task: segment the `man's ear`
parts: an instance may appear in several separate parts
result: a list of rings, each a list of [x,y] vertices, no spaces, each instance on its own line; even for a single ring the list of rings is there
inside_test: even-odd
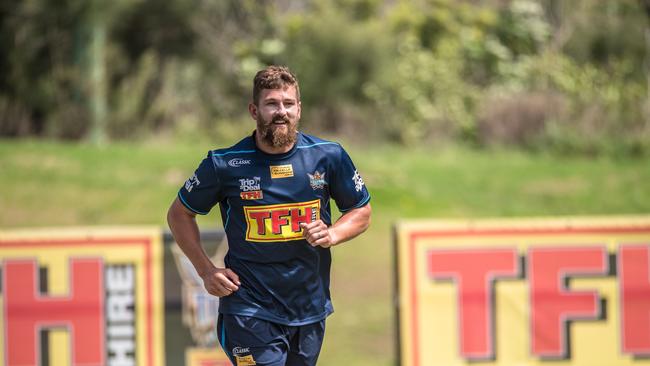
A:
[[[252,102],[248,104],[248,107],[249,113],[254,120],[257,120],[258,110],[257,106]]]

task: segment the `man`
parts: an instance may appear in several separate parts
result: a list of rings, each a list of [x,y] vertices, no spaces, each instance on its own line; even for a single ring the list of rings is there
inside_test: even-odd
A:
[[[264,365],[283,366],[316,365],[324,334],[325,318],[333,312],[329,290],[329,280],[331,259],[330,248],[353,238],[365,231],[370,223],[370,195],[348,155],[340,145],[298,132],[297,128],[301,113],[300,93],[296,77],[286,67],[270,66],[258,72],[254,79],[253,99],[247,108],[257,125],[253,134],[230,148],[210,151],[193,175],[180,190],[168,213],[168,222],[178,244],[191,261],[201,277],[208,292],[220,298],[218,336],[222,346],[234,365]],[[218,202],[229,245],[224,268],[216,268],[201,247],[195,215],[208,213]],[[331,225],[330,198],[334,200],[343,215]]]

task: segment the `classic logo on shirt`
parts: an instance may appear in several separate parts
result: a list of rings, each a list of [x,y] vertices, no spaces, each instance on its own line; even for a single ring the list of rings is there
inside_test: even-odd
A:
[[[298,203],[281,204],[258,206],[244,206],[244,213],[247,223],[246,240],[254,242],[274,242],[298,240],[303,239],[302,234],[301,223],[310,223],[316,220],[320,219],[320,199],[311,201]]]
[[[235,158],[230,160],[226,163],[231,167],[238,167],[242,165],[249,165],[251,164],[251,160],[249,159]]]
[[[311,188],[315,190],[318,189],[323,189],[326,184],[325,177],[325,172],[321,173],[320,174],[317,170],[313,175],[308,173],[307,174],[310,180],[310,184]]]
[[[270,170],[271,176],[272,179],[281,178],[293,177],[294,176],[293,169],[291,164],[286,165],[270,166]]]

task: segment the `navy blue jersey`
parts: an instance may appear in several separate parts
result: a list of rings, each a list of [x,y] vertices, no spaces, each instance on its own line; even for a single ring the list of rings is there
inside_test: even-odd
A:
[[[330,198],[334,200],[339,210],[343,212],[366,205],[371,199],[362,179],[345,150],[337,143],[298,133],[296,145],[288,152],[281,154],[267,154],[256,147],[254,135],[246,138],[230,148],[210,151],[193,175],[178,192],[179,199],[188,209],[198,214],[206,214],[219,202],[224,227],[228,239],[229,249],[225,259],[225,265],[239,275],[241,288],[229,296],[221,298],[219,312],[229,314],[256,317],[287,325],[302,325],[322,320],[333,311],[329,290],[331,256],[329,248],[313,247],[303,238],[300,223],[309,223],[320,218],[327,225],[331,224]]]

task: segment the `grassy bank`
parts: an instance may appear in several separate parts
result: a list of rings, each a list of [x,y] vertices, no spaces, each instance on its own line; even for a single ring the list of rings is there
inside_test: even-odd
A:
[[[650,212],[650,159],[629,160],[572,158],[501,151],[482,152],[457,149],[405,149],[387,146],[357,148],[348,142],[347,146],[371,192],[374,212],[373,223],[368,233],[356,240],[334,250],[333,290],[336,312],[328,322],[328,332],[320,365],[392,365],[394,356],[394,341],[392,297],[391,223],[402,218],[446,218],[629,214]],[[164,143],[130,144],[114,144],[98,148],[86,145],[33,141],[1,140],[0,146],[0,228],[72,225],[165,224],[165,213],[178,188],[193,171],[200,160],[212,146],[207,143],[181,144]],[[221,226],[217,210],[199,221],[202,226]]]

